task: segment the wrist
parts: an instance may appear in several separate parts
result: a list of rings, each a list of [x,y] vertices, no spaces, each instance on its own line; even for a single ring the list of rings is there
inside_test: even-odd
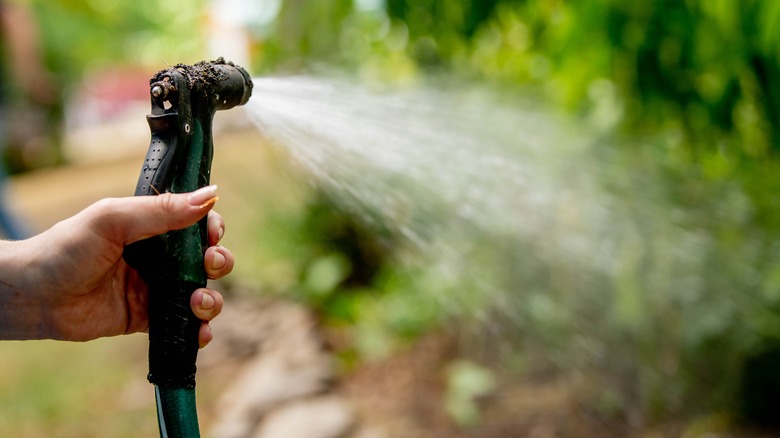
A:
[[[49,337],[45,315],[47,311],[43,298],[37,292],[32,280],[37,263],[34,256],[27,251],[27,241],[0,241],[0,340],[14,340],[43,339]]]

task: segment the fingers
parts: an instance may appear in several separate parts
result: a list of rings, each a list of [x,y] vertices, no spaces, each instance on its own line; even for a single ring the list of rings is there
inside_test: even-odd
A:
[[[221,312],[223,304],[223,298],[219,292],[206,288],[202,288],[195,291],[191,297],[191,308],[196,317],[200,318],[203,322],[199,330],[198,339],[200,349],[204,347],[214,338],[208,321],[216,317]]]
[[[207,321],[211,320],[217,316],[221,312],[223,305],[223,299],[220,293],[214,290],[206,288],[200,288],[193,293],[190,300],[191,308],[196,317],[202,320]]]
[[[226,248],[219,246],[212,246],[207,249],[204,255],[204,265],[207,275],[211,279],[218,279],[224,277],[232,271],[234,266],[234,258],[231,252]]]
[[[209,247],[204,255],[204,266],[209,278],[213,279],[217,279],[225,276],[231,272],[234,266],[234,259],[232,254],[228,249],[218,246],[219,242],[224,235],[225,227],[224,219],[217,212],[211,211],[208,216],[208,233]]]

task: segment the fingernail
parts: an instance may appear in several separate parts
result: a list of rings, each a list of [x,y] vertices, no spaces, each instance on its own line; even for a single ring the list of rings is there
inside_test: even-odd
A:
[[[214,257],[212,263],[212,269],[215,270],[219,270],[223,268],[226,264],[226,259],[224,255],[219,251],[218,250],[214,252]]]
[[[189,196],[189,203],[194,206],[206,206],[209,202],[216,198],[217,185],[210,185],[192,192]]]
[[[220,226],[218,230],[218,242],[219,240],[220,242],[224,235],[224,228]]]
[[[206,293],[202,293],[202,299],[199,307],[204,310],[209,310],[213,308],[215,303],[215,301],[213,297]]]

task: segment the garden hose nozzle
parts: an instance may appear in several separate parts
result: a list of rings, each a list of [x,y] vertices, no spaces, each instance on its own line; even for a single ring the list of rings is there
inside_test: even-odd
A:
[[[190,296],[196,289],[206,286],[207,278],[203,262],[204,253],[208,245],[206,216],[195,225],[134,243],[125,248],[124,257],[128,264],[137,270],[149,286],[149,381],[155,385],[161,437],[199,437],[194,395],[198,334],[202,322],[190,310]],[[135,196],[152,196],[164,193],[187,193],[209,185],[213,153],[212,122],[215,112],[245,104],[251,96],[253,84],[249,75],[244,69],[220,58],[215,61],[186,65],[180,64],[157,73],[150,80],[151,113],[147,118],[151,131],[151,141],[135,190]]]

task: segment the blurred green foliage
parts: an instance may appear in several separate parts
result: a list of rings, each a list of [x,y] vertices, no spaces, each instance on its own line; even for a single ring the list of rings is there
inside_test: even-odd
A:
[[[107,71],[129,67],[142,67],[159,70],[162,63],[194,62],[203,56],[205,37],[202,27],[204,0],[187,0],[174,2],[99,0],[82,1],[68,0],[53,2],[42,0],[30,0],[27,2],[38,17],[46,64],[57,76],[67,90],[69,85],[81,80],[84,74],[102,70]]]

